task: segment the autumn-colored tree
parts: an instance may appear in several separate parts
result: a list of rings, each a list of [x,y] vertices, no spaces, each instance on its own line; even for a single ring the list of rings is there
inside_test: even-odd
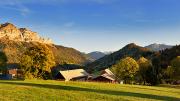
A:
[[[126,84],[127,83],[128,83],[129,80],[130,82],[133,81],[135,75],[139,69],[139,65],[137,63],[134,59],[130,57],[125,57],[127,58],[122,59],[116,64],[112,66],[112,70],[114,73],[116,77],[117,81],[119,81],[124,80]]]
[[[137,62],[139,65],[139,73],[138,73],[140,77],[139,78],[141,82],[142,80],[145,86],[146,80],[147,77],[148,79],[147,72],[150,67],[151,68],[152,65],[150,61],[147,59],[143,57],[141,57]]]
[[[54,57],[52,51],[50,51],[48,47],[45,45],[35,45],[32,47],[28,48],[25,54],[22,58],[21,63],[21,67],[24,71],[25,77],[28,78],[42,78],[47,79],[47,75],[44,75],[51,72],[51,68],[55,65]]]

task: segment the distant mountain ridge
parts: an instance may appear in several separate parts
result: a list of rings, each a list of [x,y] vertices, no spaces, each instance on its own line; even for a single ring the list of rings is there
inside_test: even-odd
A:
[[[155,52],[162,50],[168,49],[174,47],[171,45],[161,44],[153,43],[155,44],[150,44],[150,45],[143,47],[146,48],[152,51],[157,51]],[[106,55],[108,55],[114,52],[103,52],[96,51],[86,54],[94,61],[99,59],[105,56]]]
[[[105,53],[97,51],[96,51],[86,54],[94,61],[103,57],[106,55]]]
[[[160,44],[154,43],[155,44],[151,44],[147,46],[144,47],[147,48],[153,51],[158,51],[171,48],[174,46],[164,44]]]

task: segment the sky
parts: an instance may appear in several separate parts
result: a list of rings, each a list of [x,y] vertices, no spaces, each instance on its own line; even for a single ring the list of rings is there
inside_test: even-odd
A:
[[[51,38],[55,44],[64,46],[68,47],[72,47],[82,52],[101,51],[115,51],[120,49],[126,45],[130,43],[135,43],[138,45],[145,46],[154,43],[158,43],[172,45],[180,44],[180,0],[0,0],[0,23],[10,22],[20,27],[25,27],[37,32],[42,36],[46,38]]]

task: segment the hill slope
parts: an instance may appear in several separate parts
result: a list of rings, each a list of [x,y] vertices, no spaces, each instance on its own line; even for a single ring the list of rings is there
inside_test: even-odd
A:
[[[163,68],[165,68],[169,66],[171,61],[172,60],[178,56],[180,56],[180,45],[176,45],[178,46],[175,46],[169,49],[166,49],[160,52],[161,54],[159,57],[160,61],[161,59],[161,64]]]
[[[55,58],[56,64],[65,64],[63,63],[70,64],[74,64],[81,65],[87,62],[88,60],[88,59],[85,55],[78,51],[72,48],[70,48],[58,45],[54,45],[50,39],[45,39],[39,36],[38,33],[32,31],[25,28],[19,28],[10,23],[6,23],[4,24],[0,24],[0,51],[5,53],[8,59],[8,64],[10,64],[10,66],[14,67],[14,65],[17,65],[20,61],[21,57],[28,47],[31,47],[35,45],[46,45],[53,53]]]
[[[54,45],[44,44],[36,42],[19,42],[6,39],[2,39],[1,37],[0,42],[0,50],[5,53],[8,58],[8,63],[10,63],[14,64],[19,63],[21,57],[28,47],[31,47],[35,45],[44,45],[48,46],[49,49],[52,50],[53,54],[54,54],[55,60],[57,64],[61,64],[65,63],[70,64],[83,64],[88,61],[84,54],[83,54],[80,52],[72,48],[62,47],[64,46]]]
[[[89,72],[92,72],[98,70],[96,71],[102,70],[111,66],[121,59],[127,56],[133,57],[133,58],[137,59],[141,57],[142,56],[149,58],[150,58],[153,53],[153,52],[146,48],[135,45],[137,44],[132,43],[130,44],[129,44],[118,51],[113,53],[109,55],[107,55],[102,58],[100,58],[100,59],[93,62],[87,65],[86,68]]]

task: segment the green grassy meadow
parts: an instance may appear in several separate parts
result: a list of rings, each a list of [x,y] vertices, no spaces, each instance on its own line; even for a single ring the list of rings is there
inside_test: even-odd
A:
[[[15,81],[6,81],[2,80],[1,82],[0,80],[0,101],[141,101],[139,100],[146,101],[176,101],[180,101],[180,88],[178,87],[160,87],[132,85],[109,84],[105,83],[101,83],[81,82],[66,82],[60,81],[46,80],[48,81],[40,80],[35,80]]]

